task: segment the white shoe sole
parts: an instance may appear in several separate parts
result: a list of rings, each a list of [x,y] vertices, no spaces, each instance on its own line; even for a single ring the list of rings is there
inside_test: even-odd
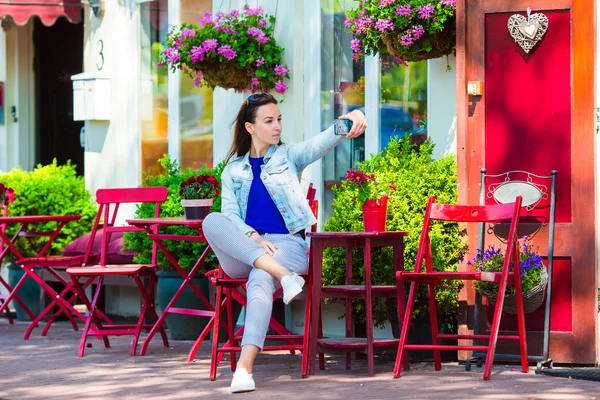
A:
[[[234,393],[247,392],[255,390],[255,383],[252,374],[245,374],[236,376],[235,372],[231,384],[231,392]]]

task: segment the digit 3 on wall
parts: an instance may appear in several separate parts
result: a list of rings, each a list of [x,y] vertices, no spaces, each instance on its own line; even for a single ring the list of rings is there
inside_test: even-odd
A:
[[[527,7],[527,18],[519,14],[515,14],[510,17],[508,21],[508,31],[518,45],[519,44],[527,55],[533,48],[544,36],[548,28],[549,22],[547,16],[541,13],[531,14],[531,9]]]

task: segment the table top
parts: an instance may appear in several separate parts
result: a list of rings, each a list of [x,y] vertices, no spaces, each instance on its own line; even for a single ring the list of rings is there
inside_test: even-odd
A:
[[[56,222],[64,222],[73,221],[81,219],[81,215],[41,215],[28,215],[26,216],[10,216],[6,217],[0,216],[0,224],[26,224],[33,223]]]
[[[131,225],[140,227],[153,225],[166,226],[184,226],[196,229],[201,227],[203,220],[189,220],[184,217],[163,217],[159,218],[130,219],[125,222]]]
[[[408,236],[408,232],[394,231],[386,231],[384,232],[307,232],[306,236],[310,238],[343,238],[356,239],[367,238],[386,237],[384,238],[403,237]]]

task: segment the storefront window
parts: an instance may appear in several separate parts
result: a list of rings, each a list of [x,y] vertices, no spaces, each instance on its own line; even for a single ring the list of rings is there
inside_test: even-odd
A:
[[[410,134],[412,142],[419,143],[427,139],[427,61],[413,62],[407,66],[381,67],[380,112],[379,149],[387,148],[390,137],[402,138]]]
[[[168,152],[168,99],[167,68],[157,68],[159,57],[163,49],[163,42],[168,30],[168,0],[156,0],[141,4],[141,35],[140,39],[141,51],[141,85],[140,104],[142,141],[141,146],[141,171],[151,175],[155,175],[161,172],[161,168],[156,161]]]
[[[322,129],[329,127],[337,117],[358,108],[364,112],[365,87],[364,61],[353,61],[350,43],[352,36],[346,32],[344,27],[345,13],[350,7],[355,6],[355,2],[342,3],[338,0],[321,0],[322,22],[322,64],[321,105],[322,113],[321,117]],[[325,182],[325,186],[329,188],[342,178],[347,170],[356,166],[357,162],[363,161],[365,156],[365,138],[362,136],[355,139],[345,140],[323,159],[323,175]]]
[[[213,90],[205,87],[199,88],[194,87],[193,80],[185,74],[181,74],[180,95],[180,102],[181,153],[180,160],[181,166],[199,169],[205,164],[211,169],[213,165],[213,152],[212,99]],[[182,22],[197,24],[196,17],[212,10],[212,0],[181,0],[181,16]]]

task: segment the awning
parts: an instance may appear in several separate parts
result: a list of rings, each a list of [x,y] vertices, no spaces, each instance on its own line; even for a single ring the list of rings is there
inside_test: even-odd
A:
[[[79,23],[81,20],[81,5],[79,0],[0,0],[0,18],[4,16],[11,16],[14,21],[17,25],[25,25],[31,16],[38,16],[44,25],[49,26],[53,25],[58,17],[64,16],[72,23]]]

